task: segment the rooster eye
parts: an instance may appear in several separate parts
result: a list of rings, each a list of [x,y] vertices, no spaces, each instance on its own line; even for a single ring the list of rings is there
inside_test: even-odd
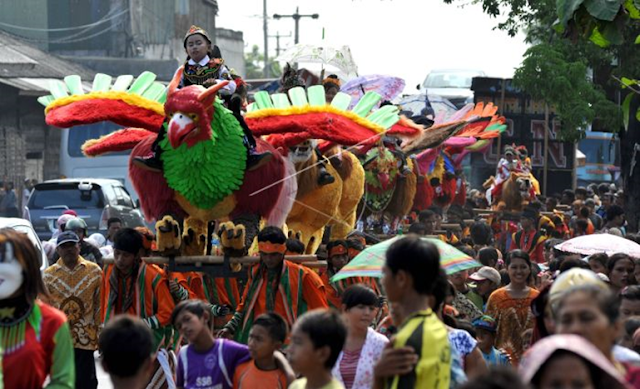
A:
[[[193,121],[197,121],[198,117],[196,114],[188,114],[188,115]]]

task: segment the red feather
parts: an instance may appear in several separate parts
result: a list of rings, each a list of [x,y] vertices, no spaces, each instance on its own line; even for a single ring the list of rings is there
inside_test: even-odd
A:
[[[149,137],[155,138],[157,134],[146,129],[134,128],[129,128],[127,129],[119,130],[95,140],[87,141],[83,147],[84,154],[88,156],[96,156],[111,152],[116,152],[130,150],[145,139]]]
[[[174,198],[175,192],[168,185],[162,173],[142,169],[136,166],[131,162],[134,157],[141,156],[148,156],[151,152],[151,146],[155,139],[154,137],[148,137],[136,145],[132,151],[129,164],[129,175],[135,190],[139,195],[141,206],[146,219],[150,221],[157,218],[159,219],[162,215],[169,213],[179,218],[185,218],[187,215]]]
[[[80,100],[71,104],[54,108],[49,111],[46,116],[46,124],[62,128],[69,128],[75,126],[96,123],[105,121],[109,121],[125,127],[137,127],[146,129],[157,133],[164,120],[164,116],[148,109],[128,104],[122,101],[110,99],[103,99],[98,98],[87,100]]]

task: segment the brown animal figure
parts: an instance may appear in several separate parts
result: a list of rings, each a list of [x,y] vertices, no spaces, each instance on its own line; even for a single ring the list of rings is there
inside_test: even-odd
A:
[[[531,199],[530,196],[532,185],[529,173],[522,173],[512,172],[508,180],[503,183],[502,192],[500,198],[496,199],[494,203],[500,208],[500,203],[504,203],[504,209],[508,211],[517,212],[521,212]]]

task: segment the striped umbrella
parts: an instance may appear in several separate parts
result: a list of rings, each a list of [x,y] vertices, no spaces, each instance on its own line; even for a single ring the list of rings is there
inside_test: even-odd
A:
[[[396,237],[368,247],[359,254],[330,279],[333,282],[352,277],[382,277],[382,267],[385,261],[385,255],[388,248],[396,241],[403,238],[403,236],[396,236]],[[420,238],[426,241],[433,243],[438,248],[440,255],[440,262],[442,267],[448,275],[461,271],[482,266],[472,258],[448,244],[438,239],[430,238]]]

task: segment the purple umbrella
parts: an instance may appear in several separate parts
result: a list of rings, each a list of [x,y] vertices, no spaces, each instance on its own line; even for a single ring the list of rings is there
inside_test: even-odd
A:
[[[355,105],[366,92],[372,91],[377,93],[382,96],[382,101],[387,100],[391,100],[399,95],[403,90],[405,86],[405,82],[402,78],[382,75],[364,75],[350,80],[341,87],[341,92],[351,95],[353,99],[351,104]]]

